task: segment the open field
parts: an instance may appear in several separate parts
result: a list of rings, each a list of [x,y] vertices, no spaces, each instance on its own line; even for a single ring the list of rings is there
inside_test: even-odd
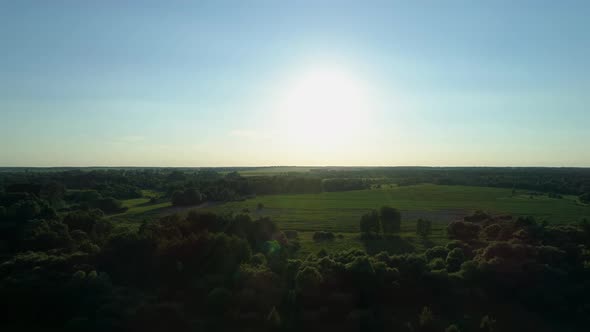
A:
[[[171,202],[164,202],[153,204],[151,204],[149,198],[136,198],[138,199],[123,200],[123,205],[129,209],[123,214],[131,215],[129,214],[139,214],[151,211],[153,210],[171,207]]]
[[[177,207],[172,205],[170,201],[151,203],[149,198],[138,198],[134,199],[123,200],[123,205],[129,209],[123,213],[114,214],[109,216],[113,221],[127,224],[153,220],[168,215],[185,212],[192,209],[197,209],[207,207],[212,205],[212,203],[205,203],[198,205]]]
[[[358,218],[366,212],[386,204],[401,210],[403,220],[408,221],[424,218],[431,219],[435,224],[443,224],[471,213],[476,210],[483,210],[496,214],[509,214],[515,216],[531,215],[540,219],[545,219],[551,223],[577,223],[583,218],[590,218],[590,207],[578,203],[575,197],[551,198],[544,196],[531,196],[522,190],[514,193],[509,189],[481,187],[426,185],[405,186],[381,189],[313,194],[262,196],[244,201],[227,203],[209,208],[215,212],[239,212],[247,208],[253,216],[267,216],[278,222],[282,228],[303,231],[327,230],[337,232],[358,232]],[[257,210],[257,203],[265,205],[261,210]]]
[[[171,203],[170,201],[151,204],[149,198],[138,198],[134,199],[123,200],[123,205],[129,209],[123,213],[114,214],[109,216],[109,219],[119,225],[120,227],[136,229],[143,221],[155,220],[165,215],[172,214],[173,212]]]

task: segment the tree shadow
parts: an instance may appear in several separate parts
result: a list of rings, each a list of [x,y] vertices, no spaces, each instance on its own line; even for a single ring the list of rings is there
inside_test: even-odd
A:
[[[415,252],[415,248],[414,244],[407,240],[398,236],[393,236],[389,235],[378,238],[364,239],[363,242],[366,252],[372,255],[385,251],[391,254],[397,254],[410,253]]]

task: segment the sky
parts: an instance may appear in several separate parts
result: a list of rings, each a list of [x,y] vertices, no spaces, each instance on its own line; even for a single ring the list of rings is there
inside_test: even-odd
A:
[[[0,166],[223,166],[330,165],[387,166],[410,165],[443,166],[590,166],[590,1],[116,1],[0,1]]]

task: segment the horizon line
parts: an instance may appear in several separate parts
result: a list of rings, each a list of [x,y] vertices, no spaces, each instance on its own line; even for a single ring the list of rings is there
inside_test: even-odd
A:
[[[0,165],[0,169],[15,168],[42,169],[49,169],[68,168],[73,169],[96,168],[192,168],[196,169],[205,168],[578,168],[583,169],[590,168],[590,166],[561,166],[547,165],[543,166],[537,165],[501,165],[503,166],[495,165],[271,165],[243,166],[136,166],[128,165],[124,166],[120,165],[96,166],[98,165],[80,166],[4,166]]]

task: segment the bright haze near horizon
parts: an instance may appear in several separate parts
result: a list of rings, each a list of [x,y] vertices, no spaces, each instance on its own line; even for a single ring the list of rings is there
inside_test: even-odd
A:
[[[580,1],[387,1],[123,1],[1,1],[0,12],[0,166],[246,166],[275,165],[590,166],[590,19],[590,2]]]

